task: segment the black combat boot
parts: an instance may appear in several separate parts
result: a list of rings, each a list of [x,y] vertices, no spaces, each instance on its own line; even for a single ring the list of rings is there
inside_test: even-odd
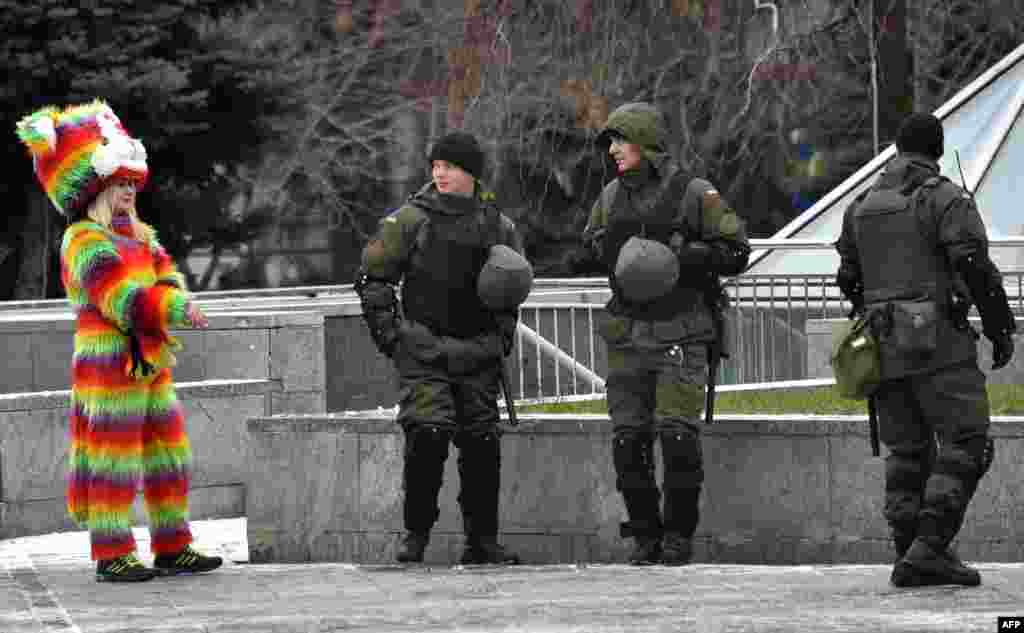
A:
[[[899,526],[893,523],[892,528],[893,543],[897,556],[897,561],[903,558],[906,554],[914,540],[916,535],[916,524],[912,525],[907,525]]]
[[[948,585],[977,586],[981,583],[980,575],[976,570],[965,565],[948,549],[938,551],[920,539],[915,539],[904,557],[896,563],[891,576],[891,583],[898,587],[914,587],[938,585]]]
[[[666,531],[663,538],[661,560],[662,564],[673,566],[688,565],[692,557],[692,539],[685,536],[679,532]]]
[[[496,537],[483,537],[473,536],[468,538],[460,560],[460,564],[467,565],[493,564],[508,565],[520,564],[520,558],[514,553],[497,543]]]
[[[910,549],[910,546],[913,542],[913,534],[908,535],[893,535],[893,547],[896,551],[896,560],[899,561],[904,556],[906,556],[906,552]]]
[[[404,537],[400,548],[396,555],[396,560],[401,563],[422,563],[426,547],[429,541],[429,532],[408,532]]]
[[[976,570],[964,564],[959,557],[951,547],[947,547],[942,553],[942,555],[952,567],[958,576],[968,578],[977,577],[977,584],[980,584],[980,573]]]
[[[434,426],[417,426],[406,429],[403,473],[404,496],[403,505],[404,522],[407,533],[395,557],[399,563],[422,562],[430,532],[440,514],[437,500],[443,479],[444,465],[448,455],[448,447],[451,437],[450,433]]]
[[[634,535],[634,547],[629,557],[629,564],[638,566],[660,564],[662,557],[662,539],[656,536],[640,535]]]

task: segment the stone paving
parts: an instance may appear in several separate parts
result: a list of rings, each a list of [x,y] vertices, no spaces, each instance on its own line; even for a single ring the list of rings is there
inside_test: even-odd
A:
[[[979,564],[984,584],[977,588],[895,589],[888,584],[889,567],[877,565],[783,566],[699,565],[678,568],[613,565],[569,565],[490,567],[317,564],[300,565],[248,565],[244,519],[193,522],[198,548],[226,557],[225,567],[209,575],[157,579],[146,583],[117,585],[95,582],[85,532],[65,533],[0,541],[0,633],[123,633],[147,631],[201,633],[320,633],[344,631],[402,632],[529,632],[534,633],[691,632],[695,633],[821,631],[935,632],[996,631],[997,616],[1024,616],[1024,564]],[[151,561],[146,531],[137,531],[142,558]]]

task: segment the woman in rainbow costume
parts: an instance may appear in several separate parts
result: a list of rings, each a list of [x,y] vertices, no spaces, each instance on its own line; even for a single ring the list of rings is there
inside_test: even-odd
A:
[[[168,333],[171,328],[207,326],[206,318],[190,299],[184,279],[157,240],[154,229],[140,220],[135,210],[135,195],[149,177],[145,149],[139,140],[131,138],[109,106],[100,100],[61,109],[46,106],[18,122],[16,132],[33,157],[36,176],[55,207],[68,221],[61,248],[62,283],[77,318],[74,339],[67,500],[71,517],[90,532],[92,558],[97,561],[97,581],[142,581],[161,575],[210,571],[222,565],[220,557],[207,557],[194,550],[186,512],[191,452],[171,373],[180,343]],[[131,528],[132,506],[141,479],[155,560],[153,569],[139,561]]]

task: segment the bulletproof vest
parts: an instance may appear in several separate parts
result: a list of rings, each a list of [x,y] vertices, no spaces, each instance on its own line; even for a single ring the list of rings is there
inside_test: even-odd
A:
[[[405,316],[430,328],[435,334],[460,338],[469,338],[496,328],[496,322],[491,312],[483,304],[477,291],[478,276],[488,257],[490,247],[499,242],[500,216],[498,209],[490,205],[482,205],[479,211],[454,216],[421,208],[428,216],[420,228],[416,248],[405,276],[402,288],[402,301]]]
[[[657,241],[670,247],[673,234],[680,233],[687,242],[695,238],[680,220],[680,209],[687,187],[692,180],[689,175],[676,168],[674,172],[663,179],[657,187],[647,187],[640,191],[629,191],[620,185],[614,190],[609,210],[609,218],[605,236],[604,265],[609,271],[609,280],[615,301],[633,318],[645,320],[668,320],[683,311],[689,304],[702,298],[700,287],[692,277],[680,276],[674,289],[662,297],[643,303],[630,302],[624,295],[614,272],[622,248],[630,237],[638,236]]]
[[[915,374],[927,373],[978,357],[973,333],[957,328],[949,314],[952,276],[938,243],[937,228],[927,203],[931,191],[942,181],[940,177],[931,177],[920,186],[911,190],[894,188],[872,190],[854,212],[853,224],[864,287],[864,300],[868,308],[883,308],[888,316],[882,319],[882,338],[879,344],[882,380],[896,379]],[[911,353],[886,338],[894,325],[893,302],[913,301],[923,299],[934,301],[937,307],[935,338],[939,343],[931,353]]]
[[[922,215],[927,209],[921,202],[930,189],[940,182],[939,178],[933,177],[908,192],[905,184],[894,188],[876,188],[870,192],[856,210],[853,222],[859,252],[865,303],[870,304],[898,300],[920,299],[926,297],[941,303],[947,301],[946,293],[950,282],[945,261],[938,247],[934,224]]]

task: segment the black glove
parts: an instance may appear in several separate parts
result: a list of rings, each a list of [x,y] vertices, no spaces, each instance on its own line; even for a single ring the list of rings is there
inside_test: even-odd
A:
[[[685,244],[677,250],[677,256],[679,261],[680,271],[690,271],[697,269],[703,272],[707,272],[711,264],[711,260],[713,252],[710,246],[704,242],[696,241]]]
[[[606,229],[601,228],[593,232],[593,233],[585,243],[584,246],[596,261],[603,261],[605,256],[604,249],[604,240]]]
[[[438,347],[440,354],[447,369],[452,375],[467,375],[479,372],[484,367],[501,362],[501,335],[496,332],[489,332],[470,339],[462,339],[450,337],[440,337]]]
[[[967,288],[979,311],[985,336],[993,342],[995,369],[1005,366],[1013,355],[1012,335],[1017,329],[1015,317],[1010,307],[999,272],[983,250],[963,258],[957,262],[956,269]],[[955,285],[960,282],[954,280]]]
[[[864,298],[863,294],[864,288],[859,269],[843,264],[837,273],[836,282],[842,293],[852,303],[852,311],[847,315],[849,319],[853,319],[862,314],[865,309]]]
[[[399,319],[396,294],[393,286],[386,282],[375,280],[362,276],[356,281],[355,288],[360,297],[364,320],[379,351],[390,358],[393,354],[398,340]]]
[[[502,349],[503,357],[508,356],[511,352],[515,344],[518,319],[518,314],[514,312],[512,313],[505,313],[497,314],[496,316],[502,341]]]
[[[564,265],[566,269],[570,274],[575,276],[584,275],[602,275],[607,273],[605,269],[602,261],[598,259],[595,253],[589,249],[582,247],[568,253],[564,259]]]
[[[396,341],[401,341],[403,357],[407,355],[429,365],[437,365],[443,362],[444,351],[442,343],[443,339],[437,336],[427,327],[419,323],[409,320],[403,320],[396,331],[395,337]]]
[[[954,326],[957,330],[972,330],[968,317],[972,306],[968,293],[954,291],[950,293],[950,316],[953,322]]]
[[[397,330],[392,329],[380,330],[374,338],[375,343],[379,351],[388,358],[392,358],[394,354],[399,339]]]
[[[993,348],[993,362],[992,369],[997,370],[1006,366],[1011,360],[1015,350],[1015,345],[1012,335],[1008,334],[1004,334],[992,340]]]
[[[847,316],[848,319],[855,319],[862,315],[865,311],[865,307],[863,294],[854,294],[849,297],[852,305],[852,308],[850,312]]]

